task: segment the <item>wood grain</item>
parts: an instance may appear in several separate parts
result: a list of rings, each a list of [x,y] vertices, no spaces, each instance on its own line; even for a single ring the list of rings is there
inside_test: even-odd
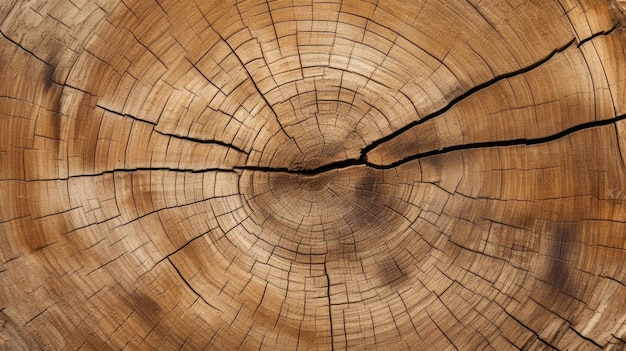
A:
[[[8,350],[366,350],[624,350],[626,346],[626,4],[623,0],[496,1],[302,0],[244,1],[150,0],[11,0],[0,3],[0,196],[0,348]]]

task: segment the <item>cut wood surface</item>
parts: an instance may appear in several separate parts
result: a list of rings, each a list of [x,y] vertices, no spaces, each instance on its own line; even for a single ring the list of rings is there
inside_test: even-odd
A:
[[[626,342],[626,0],[472,0],[462,1],[250,0],[242,1],[180,0],[2,0],[0,8],[0,348],[8,350],[410,350],[625,350]]]

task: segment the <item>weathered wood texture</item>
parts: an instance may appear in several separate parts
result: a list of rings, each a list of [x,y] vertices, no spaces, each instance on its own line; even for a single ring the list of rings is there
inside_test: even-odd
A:
[[[626,348],[626,44],[624,0],[345,1],[333,0],[220,1],[194,0],[3,0],[0,4],[0,343],[4,349],[91,350],[121,349],[412,350],[589,350]]]

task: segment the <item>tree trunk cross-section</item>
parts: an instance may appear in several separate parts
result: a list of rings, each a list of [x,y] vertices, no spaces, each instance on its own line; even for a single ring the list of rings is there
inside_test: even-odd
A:
[[[622,0],[414,0],[252,0],[236,1],[190,0],[3,0],[0,4],[0,280],[0,348],[10,350],[365,350],[626,350],[626,2]]]

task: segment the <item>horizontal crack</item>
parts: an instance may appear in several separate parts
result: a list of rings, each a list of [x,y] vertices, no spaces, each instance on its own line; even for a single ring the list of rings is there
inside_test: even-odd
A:
[[[235,167],[235,169],[252,171],[273,172],[278,172],[305,175],[315,175],[329,171],[361,165],[367,166],[376,169],[391,169],[414,160],[443,154],[463,150],[482,148],[503,147],[519,145],[534,145],[554,141],[572,134],[579,131],[613,124],[626,119],[626,114],[609,119],[589,122],[574,126],[557,133],[547,136],[538,138],[526,139],[522,138],[518,139],[482,142],[457,145],[451,146],[416,154],[395,162],[388,165],[384,165],[373,163],[367,161],[367,155],[363,155],[358,159],[348,159],[331,163],[318,167],[310,169],[296,169],[248,166]]]
[[[366,165],[377,169],[390,169],[411,161],[422,158],[443,154],[456,151],[480,148],[502,147],[520,145],[534,145],[553,141],[564,137],[576,132],[592,128],[613,124],[626,119],[626,114],[613,118],[604,120],[588,122],[568,128],[558,133],[543,137],[538,138],[526,139],[522,138],[518,139],[495,141],[471,143],[452,146],[416,154],[387,165],[380,165],[367,162]]]
[[[234,150],[241,153],[247,154],[249,153],[240,148],[232,144],[219,140],[206,139],[202,139],[186,136],[170,133],[162,132],[156,129],[157,124],[128,114],[118,112],[114,110],[108,108],[101,105],[95,105],[99,108],[106,111],[118,116],[130,118],[136,121],[152,125],[154,132],[164,136],[197,143],[204,144],[211,144],[223,146]]]
[[[374,141],[362,149],[359,158],[352,158],[329,163],[315,168],[300,168],[249,166],[235,166],[230,169],[220,168],[194,169],[179,169],[163,167],[144,167],[129,169],[115,169],[93,174],[72,175],[64,178],[42,179],[36,179],[32,181],[65,180],[81,177],[92,177],[119,172],[150,171],[166,171],[200,173],[213,171],[220,172],[233,172],[237,170],[242,170],[268,172],[278,172],[303,175],[316,175],[334,170],[362,165],[377,169],[390,169],[414,160],[455,151],[479,148],[500,147],[518,145],[529,145],[547,142],[561,138],[575,132],[586,129],[611,124],[626,119],[626,114],[611,119],[590,122],[575,126],[549,136],[532,139],[519,139],[483,142],[457,145],[412,155],[388,165],[375,164],[367,161],[367,154],[380,145],[395,138],[410,129],[443,114],[473,94],[489,87],[505,79],[526,73],[537,68],[559,53],[564,51],[577,41],[573,38],[565,45],[554,50],[544,58],[530,65],[514,71],[497,76],[466,91],[452,100],[444,107],[418,120],[411,122],[390,134]],[[155,129],[154,131],[162,135],[198,143],[220,145],[245,154],[249,154],[237,146],[218,140],[208,140],[161,132]],[[608,30],[596,33],[585,39],[578,41],[578,47],[599,36],[608,35],[621,26],[618,22]],[[134,116],[115,111],[101,105],[96,105],[97,107],[114,114],[156,126],[154,122],[147,121]],[[0,33],[3,37],[30,54],[35,55],[1,32]],[[222,39],[245,69],[245,66],[234,50],[226,40]],[[268,107],[276,114],[269,102],[265,100]],[[265,99],[259,88],[255,85],[258,93]],[[35,56],[39,60],[48,65],[45,61]],[[252,77],[248,71],[248,76],[253,82]]]
[[[362,157],[358,159],[351,158],[344,160],[333,162],[314,168],[295,168],[293,169],[285,167],[280,167],[276,168],[272,167],[252,166],[240,166],[234,167],[234,169],[241,170],[269,172],[278,172],[305,175],[314,175],[340,169],[366,164],[366,157]]]
[[[194,169],[173,168],[165,167],[138,167],[136,168],[113,169],[95,173],[90,173],[70,175],[66,177],[52,178],[22,179],[1,179],[0,182],[16,181],[23,182],[57,181],[62,181],[87,177],[97,177],[109,174],[138,172],[143,171],[160,171],[171,172],[194,173],[219,172],[233,173],[236,169],[218,168]]]
[[[526,73],[537,68],[548,61],[557,54],[564,51],[574,43],[576,39],[572,39],[565,45],[552,51],[549,55],[527,67],[497,76],[468,90],[452,100],[444,107],[428,115],[421,119],[412,122],[391,133],[388,135],[373,142],[361,150],[361,154],[362,158],[370,151],[382,144],[402,134],[408,130],[425,122],[443,114],[460,102],[477,92],[485,89],[505,79]]]
[[[505,79],[511,78],[531,71],[539,67],[548,61],[556,55],[566,50],[576,42],[576,39],[572,39],[565,45],[552,51],[549,55],[529,66],[507,73],[497,76],[489,80],[470,89],[452,100],[444,107],[428,115],[421,119],[412,122],[406,125],[384,137],[376,140],[361,150],[361,159],[364,159],[366,154],[380,145],[395,138],[409,130],[434,118],[443,114],[448,111],[453,107],[473,94],[489,87]],[[584,39],[578,41],[577,48],[597,37],[609,35],[622,25],[619,21],[612,26],[609,30],[598,32]]]
[[[520,145],[534,145],[553,141],[562,138],[579,131],[613,124],[626,119],[626,114],[609,119],[589,122],[570,127],[560,132],[544,137],[528,139],[521,138],[517,139],[470,143],[451,146],[416,154],[386,165],[377,164],[367,161],[367,155],[361,155],[359,159],[353,158],[333,162],[314,168],[296,168],[280,167],[248,166],[244,165],[227,168],[186,169],[163,167],[141,167],[129,169],[116,169],[90,174],[71,175],[67,177],[26,180],[20,179],[6,179],[1,181],[45,181],[66,180],[84,177],[94,177],[123,172],[156,171],[198,173],[215,172],[260,171],[261,172],[286,173],[290,174],[312,176],[331,171],[361,165],[376,169],[391,169],[414,160],[463,150],[482,148],[502,147]]]
[[[613,25],[613,27],[608,30],[598,32],[580,41],[579,42],[577,46],[579,47],[581,46],[587,42],[599,36],[605,36],[610,34],[616,30],[621,24],[622,23],[618,22]]]

